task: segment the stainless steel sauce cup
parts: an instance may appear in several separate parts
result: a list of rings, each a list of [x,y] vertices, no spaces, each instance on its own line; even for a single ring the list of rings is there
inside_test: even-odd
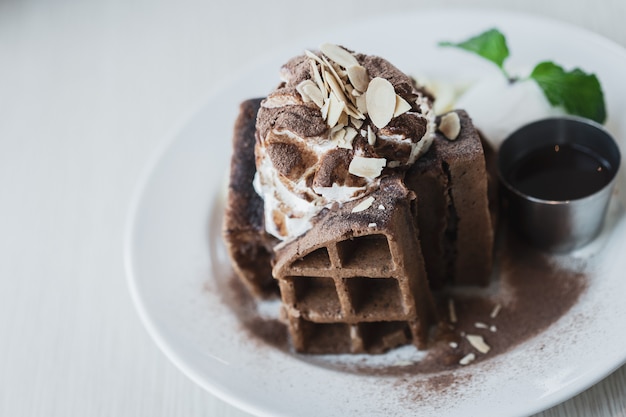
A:
[[[551,252],[567,252],[587,244],[597,236],[601,229],[607,210],[621,158],[619,149],[614,139],[601,125],[586,119],[574,117],[562,117],[545,119],[525,125],[510,135],[501,145],[498,156],[498,172],[502,190],[503,204],[510,224],[533,245]],[[512,168],[521,161],[528,159],[532,152],[547,146],[553,146],[558,151],[559,147],[572,146],[585,149],[602,159],[606,165],[603,169],[608,169],[607,181],[585,195],[570,199],[552,198],[548,195],[559,195],[559,184],[548,186],[541,197],[534,196],[531,192],[521,190]],[[561,186],[572,186],[573,177],[563,179]],[[525,170],[543,169],[539,166],[533,166],[530,158],[531,164]]]

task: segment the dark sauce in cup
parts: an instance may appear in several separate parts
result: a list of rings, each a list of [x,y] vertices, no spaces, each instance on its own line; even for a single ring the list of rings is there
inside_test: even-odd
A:
[[[572,144],[566,144],[556,145],[552,144],[535,149],[513,162],[507,176],[512,186],[524,194],[540,199],[561,201],[572,200],[586,197],[601,189],[610,182],[613,176],[612,168],[609,163],[591,150],[583,146]]]

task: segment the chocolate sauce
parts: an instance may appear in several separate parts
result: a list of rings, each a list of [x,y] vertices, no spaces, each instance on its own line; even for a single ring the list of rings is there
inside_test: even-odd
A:
[[[546,200],[553,200],[562,201],[582,198],[591,195],[609,183],[612,177],[611,167],[609,163],[589,149],[578,145],[567,144],[557,145],[552,144],[534,150],[523,156],[513,163],[507,176],[512,186],[529,196]]]

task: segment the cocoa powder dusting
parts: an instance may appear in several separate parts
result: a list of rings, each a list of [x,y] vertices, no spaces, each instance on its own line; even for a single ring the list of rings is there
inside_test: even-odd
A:
[[[431,374],[425,381],[416,382],[410,396],[418,396],[425,392],[441,392],[449,390],[459,383],[459,376],[452,371],[465,366],[459,364],[460,360],[469,353],[475,353],[475,360],[467,366],[484,361],[506,352],[523,342],[546,330],[553,323],[567,313],[587,287],[587,279],[584,266],[579,263],[569,268],[559,267],[551,258],[519,241],[513,236],[506,236],[496,248],[496,264],[494,280],[488,289],[475,291],[456,289],[452,292],[443,291],[436,293],[440,320],[427,355],[420,362],[373,366],[365,362],[345,364],[334,361],[327,362],[312,355],[301,355],[304,360],[339,371],[370,375],[397,377],[399,382],[414,374]],[[251,340],[257,340],[260,349],[264,345],[291,353],[286,326],[277,319],[265,319],[258,316],[255,302],[235,276],[226,282],[226,288],[221,288],[225,303],[233,309],[241,320],[242,329]],[[491,349],[485,354],[479,352],[467,341],[466,334],[480,335]],[[449,299],[453,302],[457,320],[452,324],[449,319]],[[498,303],[502,307],[495,318],[490,317]],[[472,375],[464,374],[463,379]]]
[[[219,287],[217,289],[224,303],[231,308],[239,320],[241,326],[239,330],[243,332],[251,342],[253,342],[261,349],[268,346],[286,352],[290,350],[286,324],[275,318],[264,318],[259,315],[256,302],[235,274],[231,274],[230,276],[216,281]]]

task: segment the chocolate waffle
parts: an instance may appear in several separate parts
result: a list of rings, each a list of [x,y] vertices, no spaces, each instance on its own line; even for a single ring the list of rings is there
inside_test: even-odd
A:
[[[400,176],[383,178],[379,189],[367,197],[321,213],[310,232],[278,249],[273,274],[279,281],[284,310],[287,316],[293,345],[297,351],[312,353],[378,353],[411,342],[419,348],[426,348],[429,327],[435,322],[435,310],[428,284],[415,223],[417,205],[415,194],[405,187]]]

